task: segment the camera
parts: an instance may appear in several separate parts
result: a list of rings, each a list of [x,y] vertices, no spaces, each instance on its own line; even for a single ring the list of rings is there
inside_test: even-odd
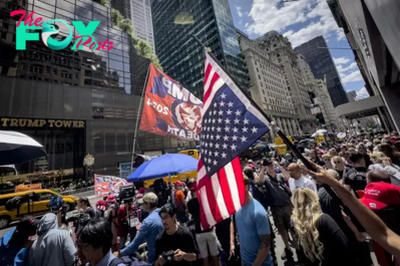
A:
[[[161,256],[162,256],[164,260],[169,261],[173,261],[174,259],[174,251],[172,250],[164,252],[163,252]]]
[[[135,195],[134,186],[132,185],[128,185],[126,186],[122,186],[120,187],[120,191],[118,196],[119,202],[122,202],[133,199]]]

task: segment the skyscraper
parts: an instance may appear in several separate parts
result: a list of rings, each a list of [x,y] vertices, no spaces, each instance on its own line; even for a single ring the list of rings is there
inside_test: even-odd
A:
[[[124,18],[131,18],[131,15],[130,0],[111,0],[111,4],[112,8],[116,9],[122,14]]]
[[[151,0],[131,0],[130,6],[131,10],[130,11],[133,28],[136,35],[139,39],[147,41],[147,42],[153,49],[155,51],[153,31],[153,27],[151,7]]]
[[[301,135],[299,131],[300,129],[297,112],[295,110],[286,81],[284,70],[277,64],[273,62],[267,52],[258,47],[255,41],[251,40],[243,33],[238,30],[238,38],[247,71],[248,71],[250,79],[250,89],[252,97],[255,101],[274,122],[287,134],[293,136]],[[268,141],[271,142],[277,137],[276,132],[270,129]]]
[[[288,38],[275,31],[270,31],[255,40],[255,41],[260,48],[269,55],[272,61],[276,64],[280,66],[285,76],[287,88],[292,99],[292,103],[295,111],[299,116],[299,120],[302,133],[312,134],[316,127],[316,118],[312,115],[311,108],[311,100],[308,88],[304,82],[297,61],[297,57]]]
[[[348,91],[347,94],[349,101],[352,102],[356,101],[357,94],[356,91],[352,90],[354,91]]]
[[[200,1],[196,0],[155,0],[152,7],[154,32],[156,53],[165,72],[170,76],[179,82],[198,97],[202,98],[203,92],[204,66],[205,55],[204,50],[192,37],[193,34],[198,37],[206,47],[210,48],[212,53],[227,69],[233,77],[244,89],[248,89],[248,78],[243,66],[240,49],[237,38],[229,5],[228,0],[204,0]]]
[[[327,77],[327,84],[329,93],[331,97],[333,103],[335,107],[348,102],[347,94],[346,93],[341,82],[340,77],[338,73],[330,53],[328,49],[321,47],[327,47],[326,40],[321,36],[319,36],[295,48],[294,51],[298,54],[302,54],[309,65],[316,79],[324,80],[324,75],[328,76]]]

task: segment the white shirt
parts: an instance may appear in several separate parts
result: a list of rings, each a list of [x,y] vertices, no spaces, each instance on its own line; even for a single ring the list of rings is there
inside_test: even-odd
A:
[[[294,178],[290,178],[288,182],[289,184],[290,189],[292,194],[295,189],[304,188],[308,188],[317,193],[317,190],[315,182],[309,178],[302,176],[300,179],[296,180]]]

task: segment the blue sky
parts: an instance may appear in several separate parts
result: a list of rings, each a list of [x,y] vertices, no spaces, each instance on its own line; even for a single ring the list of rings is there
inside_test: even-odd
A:
[[[329,47],[342,48],[350,48],[347,40],[342,30],[338,26],[325,0],[301,0],[282,4],[280,0],[229,0],[233,18],[236,27],[247,34],[252,39],[256,38],[271,30],[275,30],[289,38],[293,47],[295,47],[320,35],[324,36]],[[330,49],[330,51],[342,80],[342,83],[347,91],[356,90],[359,98],[368,97],[365,87],[365,83],[355,62],[353,52],[349,50]]]

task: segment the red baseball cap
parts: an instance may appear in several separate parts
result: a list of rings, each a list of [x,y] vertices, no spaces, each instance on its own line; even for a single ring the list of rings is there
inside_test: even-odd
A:
[[[388,183],[380,182],[372,182],[374,183],[369,183],[366,187],[364,191],[364,197],[360,201],[367,206],[370,210],[379,210],[384,208],[390,205],[400,205],[400,187]]]

